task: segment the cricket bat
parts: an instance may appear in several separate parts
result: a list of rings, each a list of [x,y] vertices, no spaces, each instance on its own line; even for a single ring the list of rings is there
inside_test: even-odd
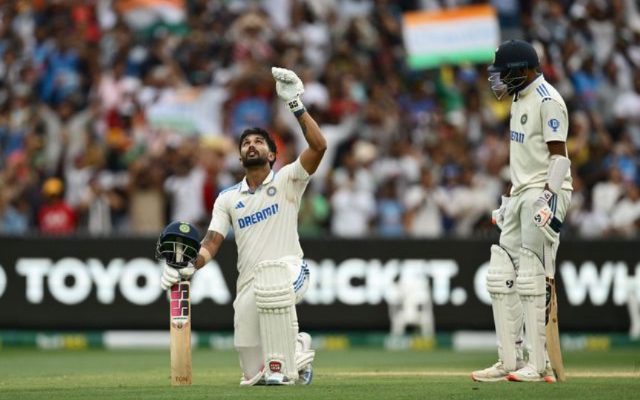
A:
[[[550,287],[550,302],[549,313],[546,328],[547,349],[551,365],[552,368],[556,376],[557,381],[564,382],[566,378],[563,362],[560,344],[557,310],[557,300],[555,280],[554,278],[547,278],[547,282]]]
[[[190,289],[190,281],[181,281],[171,287],[170,292],[170,346],[171,368],[171,385],[175,386],[192,385],[191,330]],[[182,245],[177,244],[176,253],[176,260],[181,262],[182,254]]]

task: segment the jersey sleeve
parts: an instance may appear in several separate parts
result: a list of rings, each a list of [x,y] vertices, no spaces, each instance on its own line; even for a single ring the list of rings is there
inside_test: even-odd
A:
[[[280,173],[284,172],[289,179],[296,181],[309,181],[310,177],[309,173],[305,170],[300,161],[300,158],[297,158],[295,161],[289,164],[282,168]]]
[[[216,200],[213,208],[211,221],[208,230],[217,232],[225,238],[231,226],[231,219],[230,214],[228,210],[227,204],[226,197],[220,195]]]
[[[541,119],[543,135],[545,142],[555,141],[566,142],[568,133],[568,120],[566,108],[557,101],[550,98],[544,98],[541,107]]]
[[[299,158],[282,168],[278,173],[284,180],[286,186],[285,189],[289,195],[299,199],[306,188],[307,185],[310,180],[310,175],[304,168],[301,163]]]

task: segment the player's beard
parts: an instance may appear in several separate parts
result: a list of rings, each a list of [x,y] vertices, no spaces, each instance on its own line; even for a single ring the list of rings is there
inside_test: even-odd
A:
[[[242,158],[242,163],[245,168],[256,167],[260,167],[266,165],[268,162],[267,156],[262,156],[258,154],[256,157],[250,158],[246,155]]]

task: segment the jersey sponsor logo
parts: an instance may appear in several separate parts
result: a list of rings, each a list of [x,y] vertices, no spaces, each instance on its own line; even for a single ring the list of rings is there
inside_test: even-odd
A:
[[[528,116],[527,118],[527,114],[523,114],[520,119],[521,124],[523,125],[527,122]]]
[[[237,205],[236,203],[235,209],[240,209],[245,207],[244,203],[242,201],[238,201]]]
[[[557,119],[553,118],[548,121],[548,125],[553,131],[555,133],[557,132],[560,125],[560,123]]]
[[[511,140],[520,143],[524,143],[525,138],[525,134],[520,132],[515,131],[511,131]]]
[[[248,216],[242,217],[237,220],[239,228],[242,229],[258,223],[265,220],[274,215],[278,213],[279,207],[278,202],[267,207]]]
[[[277,191],[276,187],[272,186],[271,186],[267,188],[267,195],[273,197],[277,192]]]

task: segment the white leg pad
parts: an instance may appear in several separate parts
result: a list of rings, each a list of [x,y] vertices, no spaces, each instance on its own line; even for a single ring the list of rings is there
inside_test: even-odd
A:
[[[487,276],[487,289],[491,297],[494,320],[498,342],[498,353],[507,371],[516,371],[517,354],[519,350],[517,343],[521,342],[520,334],[522,327],[522,305],[516,291],[516,276],[514,266],[507,252],[498,245],[492,245],[491,250],[491,255],[489,268]]]
[[[545,271],[542,263],[535,253],[525,248],[521,248],[520,252],[518,276],[516,280],[516,284],[517,290],[523,305],[526,341],[529,349],[529,361],[539,373],[543,373],[545,369],[545,354],[546,332],[545,327],[546,305],[546,290]]]
[[[265,359],[265,373],[267,377],[272,373],[280,373],[286,376],[293,383],[298,377],[295,354],[298,329],[297,316],[295,308],[295,295],[291,280],[290,272],[286,263],[277,261],[260,262],[255,268],[254,289],[260,325],[261,342]]]

